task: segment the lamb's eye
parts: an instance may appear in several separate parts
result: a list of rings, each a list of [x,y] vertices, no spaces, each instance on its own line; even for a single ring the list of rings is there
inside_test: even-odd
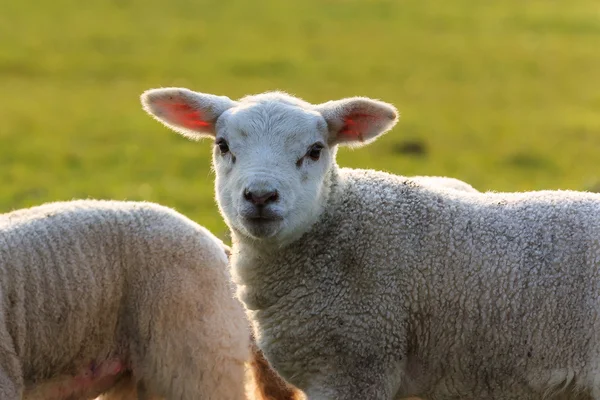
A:
[[[321,152],[324,147],[323,143],[317,142],[311,146],[308,152],[307,151],[307,156],[311,158],[314,162],[315,161],[319,160],[321,153]]]
[[[221,153],[223,155],[229,152],[229,147],[227,143],[224,139],[220,138],[214,143],[218,146]]]

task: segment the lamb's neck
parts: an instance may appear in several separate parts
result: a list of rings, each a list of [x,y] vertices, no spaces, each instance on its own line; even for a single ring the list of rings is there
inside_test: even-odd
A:
[[[233,244],[233,253],[231,259],[231,273],[232,279],[237,286],[237,296],[244,304],[248,310],[256,311],[268,308],[275,304],[283,294],[280,290],[290,290],[289,286],[284,282],[293,282],[293,267],[281,261],[281,258],[277,256],[276,247],[255,242],[250,242],[249,238],[240,238],[239,235],[232,234]],[[286,252],[284,247],[280,252]]]
[[[315,223],[298,239],[290,243],[285,244],[256,240],[243,236],[238,233],[232,232],[233,246],[233,252],[231,260],[232,277],[238,288],[238,296],[248,309],[253,310],[265,309],[276,303],[297,286],[288,284],[309,277],[314,271],[307,270],[302,258],[308,253],[318,251],[324,244],[323,240],[330,228],[327,213]]]
[[[291,278],[297,266],[289,264],[285,262],[290,256],[295,254],[307,245],[306,241],[311,242],[312,232],[318,232],[324,229],[322,221],[317,221],[304,233],[294,240],[290,241],[285,241],[257,240],[232,231],[233,252],[231,262],[232,267],[237,279],[235,283],[247,285],[259,284],[267,279],[274,279],[276,276],[278,279]]]

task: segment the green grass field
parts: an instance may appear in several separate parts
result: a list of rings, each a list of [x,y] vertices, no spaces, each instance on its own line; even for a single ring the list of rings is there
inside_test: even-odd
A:
[[[376,168],[403,174],[447,175],[468,181],[480,190],[588,189],[600,191],[600,2],[596,0],[489,0],[284,1],[114,0],[90,2],[56,0],[44,2],[14,1],[3,4],[0,14],[0,212],[50,201],[89,197],[154,201],[172,206],[224,237],[225,230],[214,201],[209,142],[192,143],[160,126],[140,109],[139,94],[148,87],[179,86],[235,97],[273,89],[285,90],[314,102],[355,95],[375,97],[395,104],[403,115],[397,127],[369,148],[340,151],[339,163],[345,166]]]

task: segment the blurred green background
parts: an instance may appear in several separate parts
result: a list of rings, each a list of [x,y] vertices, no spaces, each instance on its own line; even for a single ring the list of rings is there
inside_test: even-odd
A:
[[[345,166],[376,168],[402,174],[448,175],[465,180],[481,190],[587,189],[600,190],[600,6],[599,0],[475,0],[291,1],[115,0],[95,1],[55,0],[42,2],[20,1],[4,2],[0,14],[0,212],[50,201],[89,197],[154,201],[172,206],[225,238],[225,230],[214,201],[209,142],[192,143],[161,126],[141,110],[138,97],[145,88],[177,86],[234,97],[275,89],[288,91],[314,103],[359,94],[394,103],[403,115],[396,128],[370,147],[340,151],[339,163]]]

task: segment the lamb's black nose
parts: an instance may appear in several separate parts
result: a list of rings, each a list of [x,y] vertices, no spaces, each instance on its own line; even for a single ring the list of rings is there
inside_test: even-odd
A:
[[[244,198],[256,206],[263,206],[269,203],[273,203],[278,201],[279,196],[277,190],[265,191],[249,191],[247,188],[244,192]]]

